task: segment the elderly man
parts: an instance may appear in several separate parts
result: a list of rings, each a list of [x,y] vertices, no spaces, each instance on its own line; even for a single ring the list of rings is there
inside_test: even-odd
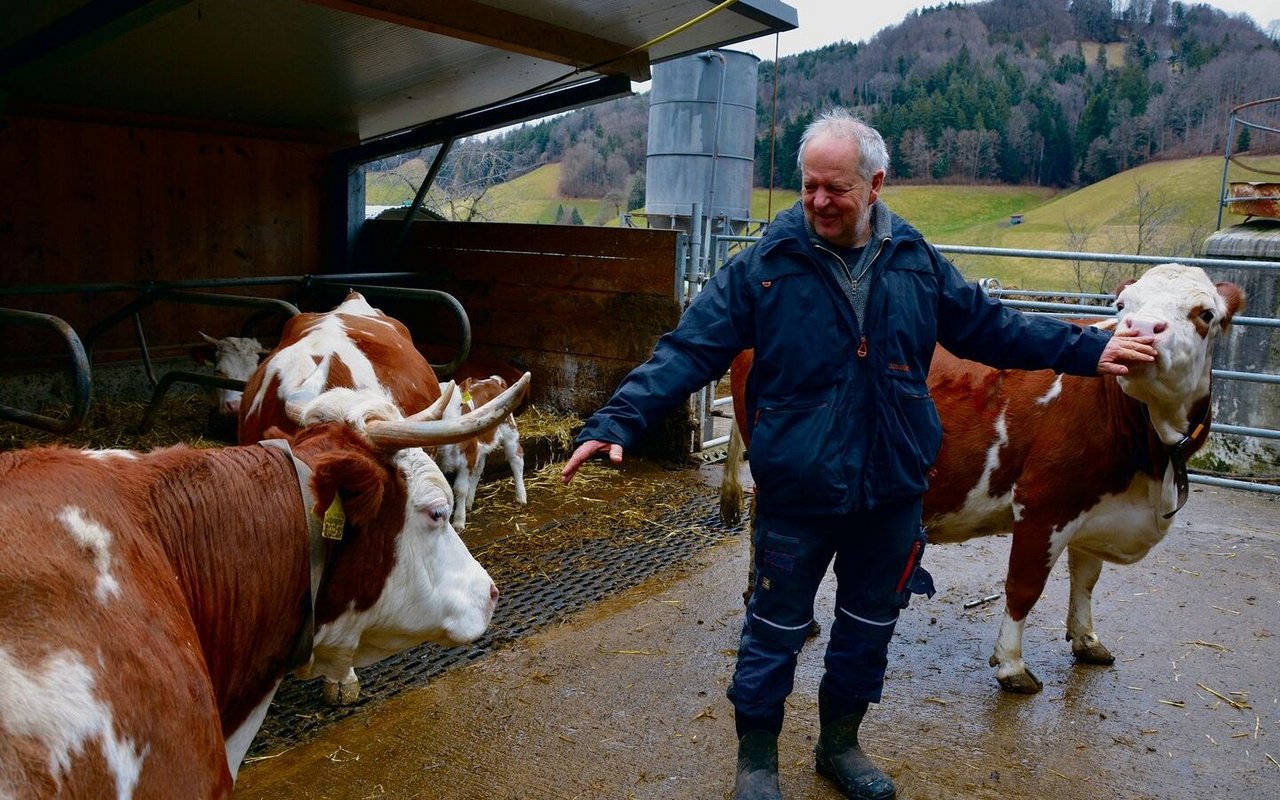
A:
[[[889,162],[880,133],[842,109],[832,109],[809,125],[797,157],[803,175],[802,201],[775,218],[764,237],[718,272],[646,363],[633,370],[606,405],[588,420],[561,475],[567,483],[585,460],[605,452],[615,464],[646,428],[700,387],[722,376],[736,353],[754,347],[755,359],[747,397],[757,502],[755,583],[741,634],[735,672],[729,689],[739,741],[735,799],[780,799],[776,747],[800,649],[811,622],[817,588],[833,558],[837,583],[836,606],[819,693],[820,731],[815,751],[816,769],[851,799],[886,800],[895,796],[894,784],[860,749],[859,730],[869,704],[881,701],[889,645],[899,614],[913,593],[933,593],[932,580],[920,565],[926,539],[921,526],[921,500],[943,433],[925,382],[936,342],[958,355],[1002,368],[1050,369],[1079,375],[1126,374],[1128,364],[1154,361],[1152,337],[1109,333],[1005,309],[965,279],[922,235],[878,200]]]

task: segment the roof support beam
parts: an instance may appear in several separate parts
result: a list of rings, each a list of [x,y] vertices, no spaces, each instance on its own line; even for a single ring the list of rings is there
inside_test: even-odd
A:
[[[0,75],[37,63],[56,53],[63,59],[89,50],[124,34],[185,4],[191,0],[89,0],[63,16],[56,18],[32,34],[0,49]]]
[[[377,138],[342,152],[339,157],[347,164],[356,164],[440,143],[453,138],[459,138],[631,94],[631,81],[623,76],[597,76],[583,81],[512,101],[506,101],[430,122],[396,133]]]
[[[643,51],[631,53],[629,47],[530,17],[470,0],[447,0],[443,2],[422,2],[418,0],[307,0],[313,3],[353,14],[364,16],[579,68],[588,67],[594,72],[625,76],[634,81],[642,82],[650,79],[648,52]]]

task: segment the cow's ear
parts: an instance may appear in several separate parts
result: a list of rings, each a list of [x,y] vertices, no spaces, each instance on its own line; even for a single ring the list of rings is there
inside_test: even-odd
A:
[[[376,516],[381,504],[389,474],[385,466],[368,451],[346,448],[325,454],[312,463],[312,487],[316,500],[315,513],[322,518],[336,494],[341,498],[342,507],[348,521],[359,527],[364,527]]]
[[[1113,292],[1113,296],[1117,296],[1128,286],[1136,283],[1136,278],[1130,278],[1117,285]]]
[[[1224,330],[1229,324],[1233,317],[1245,308],[1247,301],[1247,296],[1239,286],[1230,282],[1219,282],[1215,284],[1218,294],[1223,298],[1227,308],[1226,316],[1222,323]]]

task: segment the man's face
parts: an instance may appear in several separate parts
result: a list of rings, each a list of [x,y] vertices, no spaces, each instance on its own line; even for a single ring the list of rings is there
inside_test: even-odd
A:
[[[870,210],[883,184],[884,171],[877,172],[869,183],[861,178],[857,169],[859,154],[856,142],[827,136],[820,136],[811,141],[805,151],[802,165],[802,204],[807,219],[821,239],[842,247],[864,246],[870,237]]]

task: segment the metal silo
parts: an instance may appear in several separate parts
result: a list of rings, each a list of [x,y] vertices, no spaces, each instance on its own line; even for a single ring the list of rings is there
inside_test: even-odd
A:
[[[712,222],[710,233],[730,233],[741,229],[749,219],[753,175],[758,57],[750,54],[725,50],[714,50],[653,65],[647,142],[645,214],[650,228],[677,228],[691,233],[695,212]]]

